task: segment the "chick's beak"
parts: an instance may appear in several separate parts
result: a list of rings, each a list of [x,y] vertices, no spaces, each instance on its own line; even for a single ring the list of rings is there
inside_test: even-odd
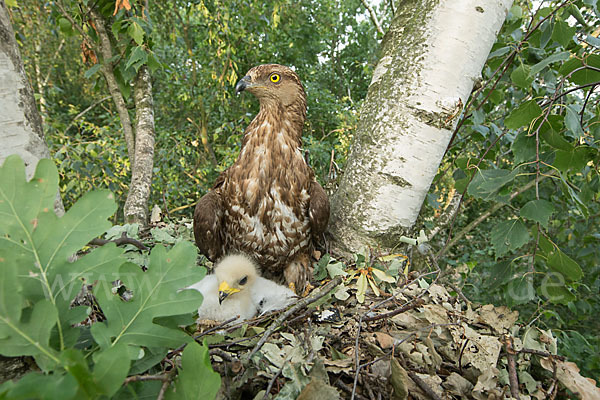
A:
[[[249,76],[245,76],[236,84],[235,88],[235,92],[237,96],[238,95],[248,87],[251,85],[251,77]]]
[[[223,300],[225,300],[228,296],[232,294],[240,291],[240,289],[232,288],[230,287],[226,281],[224,281],[220,283],[218,290],[219,300],[219,304],[221,304]]]

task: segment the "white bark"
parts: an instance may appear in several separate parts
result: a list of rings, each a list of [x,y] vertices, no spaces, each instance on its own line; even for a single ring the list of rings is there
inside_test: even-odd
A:
[[[134,99],[136,110],[135,143],[135,155],[132,167],[132,179],[124,209],[125,221],[129,223],[138,223],[145,226],[148,221],[148,201],[151,189],[155,138],[153,102],[151,77],[146,65],[140,67],[134,83]]]
[[[422,204],[444,154],[461,111],[480,73],[513,0],[408,0],[399,4],[392,24],[382,43],[382,56],[375,70],[363,108],[348,163],[338,191],[332,199],[332,219],[329,229],[338,243],[343,249],[355,251],[366,244],[383,249],[390,249],[397,245],[399,237],[410,229],[418,217]]]
[[[32,177],[38,162],[41,158],[50,158],[50,153],[44,140],[40,116],[38,112],[32,90],[26,76],[12,27],[4,1],[0,1],[0,165],[8,155],[17,154],[23,159],[26,166],[27,180]],[[60,215],[65,212],[57,193],[57,200],[55,204],[55,211]]]

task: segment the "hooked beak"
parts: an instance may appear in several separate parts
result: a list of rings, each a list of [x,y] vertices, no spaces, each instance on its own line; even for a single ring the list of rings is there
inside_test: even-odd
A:
[[[220,304],[230,295],[234,293],[236,293],[240,291],[240,289],[232,288],[230,287],[226,281],[224,281],[220,283],[218,290],[219,300],[219,304]]]
[[[245,76],[236,84],[235,88],[235,92],[237,96],[238,95],[248,87],[251,86],[251,77],[249,76]]]

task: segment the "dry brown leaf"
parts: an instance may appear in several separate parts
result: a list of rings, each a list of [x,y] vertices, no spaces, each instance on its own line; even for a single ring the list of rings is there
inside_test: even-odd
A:
[[[374,334],[380,347],[383,349],[387,349],[392,347],[394,345],[395,339],[391,336],[385,333],[381,332],[375,332]]]
[[[129,2],[129,0],[116,0],[115,5],[115,9],[113,15],[113,16],[117,14],[117,13],[120,9],[124,8],[128,11],[131,10],[131,6]]]
[[[446,379],[443,386],[449,393],[460,397],[461,398],[468,398],[470,394],[473,389],[473,385],[466,379],[460,375],[454,372],[452,372]]]
[[[556,360],[556,375],[558,379],[562,384],[576,395],[582,400],[595,400],[600,399],[600,390],[593,379],[584,377],[580,375],[578,366],[572,362]],[[542,367],[550,371],[553,371],[552,359],[544,358],[539,361]]]

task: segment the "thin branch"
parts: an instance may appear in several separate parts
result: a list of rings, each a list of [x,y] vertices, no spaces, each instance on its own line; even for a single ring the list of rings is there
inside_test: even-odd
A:
[[[168,374],[164,373],[166,374],[146,375],[136,375],[127,377],[124,382],[125,385],[131,383],[131,382],[144,381],[154,381],[159,380],[164,382],[164,381],[168,380]]]
[[[310,304],[315,302],[326,295],[341,283],[342,277],[337,275],[335,278],[310,295],[300,300],[292,307],[284,313],[281,314],[276,320],[271,323],[259,341],[252,350],[247,357],[249,361],[262,347],[272,333],[279,328],[288,317],[300,309]]]
[[[596,88],[600,83],[596,83],[598,84],[592,86],[585,99],[584,103],[580,112],[580,125],[583,129],[584,122],[583,120],[584,116],[584,113],[588,102],[591,96]]]
[[[122,235],[119,239],[106,240],[108,239],[95,238],[87,243],[90,245],[102,246],[108,243],[114,243],[118,246],[126,244],[130,244],[134,246],[143,251],[148,249],[144,244],[137,240],[132,238],[127,237],[124,231]]]
[[[501,208],[509,204],[509,202],[519,195],[532,187],[537,183],[533,180],[528,183],[511,194],[507,203],[497,203],[488,210],[480,215],[479,217],[470,223],[447,243],[437,254],[435,258],[439,259],[447,250],[451,248],[465,236],[469,232]],[[553,174],[542,176],[539,180],[539,182],[549,177],[553,177]]]
[[[380,24],[376,14],[372,7],[368,4],[367,0],[361,0],[362,3],[368,11],[371,19],[376,28],[377,32],[382,35],[384,35],[384,32]]]
[[[520,400],[519,389],[519,385],[517,373],[516,359],[515,356],[516,353],[513,346],[513,338],[506,334],[503,339],[506,351],[508,363],[508,371],[510,387],[511,395],[514,399]]]
[[[74,117],[70,123],[64,130],[63,132],[67,132],[69,128],[75,124],[75,122],[88,112],[92,110],[95,107],[105,101],[112,98],[110,97],[112,96],[107,96],[93,103],[88,107]]]

